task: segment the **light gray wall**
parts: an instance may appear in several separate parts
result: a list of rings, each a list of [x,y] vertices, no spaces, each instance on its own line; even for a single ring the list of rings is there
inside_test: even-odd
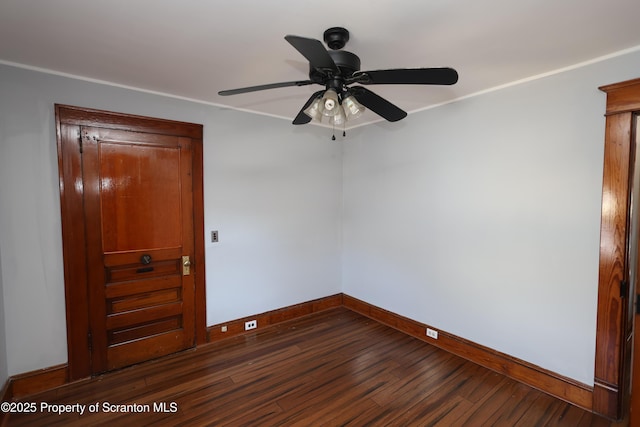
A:
[[[327,129],[293,127],[288,121],[253,116],[245,113],[225,112],[220,123],[208,128],[207,139],[221,142],[207,145],[204,169],[206,194],[205,200],[206,230],[219,230],[220,243],[207,243],[206,264],[208,281],[207,292],[208,324],[215,324],[341,292],[341,200],[342,172],[341,145],[331,141]]]
[[[604,127],[605,95],[596,87],[640,76],[640,51],[627,55],[414,114],[399,126],[382,124],[344,146],[343,291],[349,295],[588,384],[593,384]]]
[[[288,121],[233,111],[226,109],[0,65],[0,248],[5,308],[6,350],[8,375],[12,375],[67,362],[66,329],[58,178],[54,115],[54,103],[65,104],[204,124],[204,139],[207,317],[209,325],[290,305],[340,292],[341,252],[341,145],[331,142],[324,130],[313,127],[294,128]],[[208,232],[219,230],[220,243],[209,243]]]
[[[66,362],[66,335],[58,186],[53,106],[54,102],[205,124],[205,232],[220,230],[220,244],[206,243],[208,324],[214,324],[342,291],[360,299],[592,385],[593,373],[605,97],[596,87],[639,76],[640,52],[635,53],[411,115],[403,122],[376,124],[351,131],[345,142],[331,143],[326,128],[294,127],[285,121],[0,65],[0,254],[5,328],[7,376]]]

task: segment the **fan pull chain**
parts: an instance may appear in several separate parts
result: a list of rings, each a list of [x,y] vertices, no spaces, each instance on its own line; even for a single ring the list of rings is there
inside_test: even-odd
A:
[[[332,141],[334,141],[336,140],[335,131],[335,124],[333,124],[333,130]],[[346,137],[346,124],[343,124],[343,131],[342,136],[345,137]]]

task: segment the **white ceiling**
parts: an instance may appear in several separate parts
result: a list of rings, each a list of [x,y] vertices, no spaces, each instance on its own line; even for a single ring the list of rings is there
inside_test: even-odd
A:
[[[503,85],[551,72],[605,56],[640,47],[640,0],[325,0],[310,2],[298,0],[106,0],[0,0],[0,61],[176,96],[292,120],[312,93],[320,89],[317,85],[276,89],[225,97],[217,96],[219,90],[277,82],[307,80],[308,63],[283,37],[290,34],[322,40],[324,29],[341,25],[350,31],[351,38],[345,49],[357,54],[362,62],[362,70],[450,66],[458,71],[460,78],[455,86],[413,86],[381,85],[367,87],[409,113]],[[351,126],[381,120],[369,112]]]

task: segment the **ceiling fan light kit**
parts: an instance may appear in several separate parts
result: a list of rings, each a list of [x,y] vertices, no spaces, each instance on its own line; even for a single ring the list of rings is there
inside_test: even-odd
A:
[[[339,102],[337,93],[334,89],[330,88],[325,91],[322,100],[322,105],[323,107],[321,111],[323,115],[327,117],[331,117],[337,114],[339,107]]]
[[[334,126],[342,126],[346,123],[347,119],[345,114],[344,111],[340,105],[337,109],[337,110],[336,114],[335,114],[329,118],[329,123],[333,125]]]
[[[309,80],[294,81],[261,85],[221,91],[219,95],[226,96],[276,88],[316,84],[324,86],[324,90],[316,92],[309,98],[293,121],[294,125],[306,124],[313,120],[321,122],[323,117],[328,117],[331,125],[342,126],[347,121],[354,120],[361,116],[366,107],[390,122],[399,121],[408,115],[405,111],[361,85],[394,84],[429,85],[454,85],[458,79],[458,74],[455,69],[447,67],[437,68],[408,68],[360,71],[360,60],[358,56],[342,49],[349,40],[349,31],[341,27],[333,27],[325,31],[323,37],[326,44],[332,50],[327,50],[319,40],[292,35],[288,35],[284,38],[309,61]]]
[[[351,120],[359,118],[365,110],[365,107],[360,104],[350,92],[347,92],[345,97],[342,102],[342,106],[344,110],[346,116],[346,120]]]
[[[322,98],[320,95],[319,97],[315,98],[311,104],[307,108],[303,109],[303,113],[312,120],[316,120],[317,122],[321,122],[323,116],[321,110],[323,106],[321,102]]]

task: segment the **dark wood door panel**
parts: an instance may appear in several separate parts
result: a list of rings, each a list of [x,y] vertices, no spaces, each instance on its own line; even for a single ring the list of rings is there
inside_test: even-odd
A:
[[[150,307],[180,302],[182,297],[180,287],[177,286],[169,289],[162,289],[152,292],[136,293],[130,296],[115,298],[107,298],[107,314],[111,316],[136,310],[141,310]]]
[[[143,249],[141,250],[134,250],[123,252],[110,253],[104,254],[104,263],[106,267],[111,267],[129,264],[139,264],[143,255],[149,255],[149,249]],[[182,251],[182,247],[169,247],[167,248],[153,249],[153,253],[152,260],[153,262],[177,259],[181,256]]]
[[[106,371],[117,369],[156,358],[181,351],[185,349],[182,338],[182,334],[177,331],[172,331],[133,341],[128,341],[127,344],[113,345],[108,348],[106,358],[108,362],[106,366]]]
[[[184,261],[193,258],[194,251],[191,172],[191,141],[186,138],[90,127],[81,129],[86,142],[84,158],[89,167],[83,175],[84,188],[94,189],[85,198],[86,209],[97,215],[88,221],[88,233],[93,244],[88,247],[91,273],[89,292],[93,307],[90,317],[94,351],[93,372],[101,372],[187,348],[194,344],[194,307],[193,276],[188,269],[183,268]],[[116,295],[110,290],[114,285],[118,286]]]
[[[180,278],[173,276],[164,276],[162,277],[157,277],[147,278],[138,282],[135,290],[142,293],[147,292],[152,292],[171,288],[180,287]],[[113,283],[108,285],[105,291],[105,297],[108,298],[114,299],[131,295],[131,290],[130,281],[119,283]]]
[[[177,138],[171,138],[173,145],[138,145],[133,138],[140,136],[137,132],[125,139],[126,135],[120,135],[119,140],[100,140],[99,148],[100,168],[100,192],[103,248],[105,253],[119,252],[140,249],[164,248],[181,246],[183,213],[182,207],[181,166],[181,149]]]
[[[180,276],[182,271],[181,258],[177,258],[158,261],[154,261],[148,264],[143,264],[139,262],[136,264],[130,264],[119,266],[105,266],[106,272],[106,281],[108,285],[124,281],[136,281],[144,278],[157,277],[172,275]],[[154,251],[147,251],[152,254]]]
[[[182,302],[174,302],[169,304],[164,304],[144,308],[146,309],[131,310],[124,312],[108,315],[106,319],[106,327],[107,331],[118,329],[126,329],[138,325],[152,323],[161,319],[172,317],[181,317],[183,306]]]
[[[182,327],[182,322],[180,317],[173,317],[150,323],[152,324],[143,324],[127,329],[121,329],[109,331],[109,342],[113,345],[121,343],[134,341],[147,336],[154,336],[163,333],[177,330]]]

